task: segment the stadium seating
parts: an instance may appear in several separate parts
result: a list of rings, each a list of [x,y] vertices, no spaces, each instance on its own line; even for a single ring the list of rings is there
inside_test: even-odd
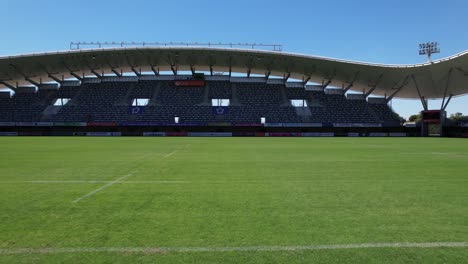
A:
[[[123,100],[128,88],[128,83],[102,83],[100,84],[92,83],[81,84],[80,91],[76,92],[70,103],[62,107],[62,109],[53,117],[52,121],[65,122],[119,122],[126,121],[126,107],[118,104]]]
[[[273,84],[268,85],[264,83],[240,83],[235,86],[237,86],[237,95],[240,104],[237,106],[233,106],[228,120],[231,122],[252,123],[259,123],[261,117],[266,117],[266,122],[273,123],[298,123],[302,121],[296,113],[294,109],[282,95],[283,85]]]
[[[2,122],[33,122],[40,121],[41,114],[47,107],[51,100],[50,97],[56,92],[47,90],[38,90],[40,91],[24,92],[18,92],[14,94],[11,98],[0,98],[0,113],[1,111],[0,120]]]
[[[267,123],[377,123],[391,125],[399,125],[399,118],[386,103],[369,103],[364,100],[350,100],[341,94],[326,93],[322,91],[309,91],[301,87],[292,86],[288,87],[281,83],[255,82],[231,82],[227,80],[219,80],[207,81],[206,87],[176,87],[173,80],[141,80],[137,82],[100,82],[87,81],[78,86],[63,86],[58,91],[46,90],[40,90],[34,93],[28,92],[16,93],[12,98],[0,98],[0,122],[37,122],[42,121],[65,122],[155,122],[174,123],[174,117],[179,117],[181,123],[200,123],[223,122],[255,124],[260,123],[260,118],[265,117]],[[230,104],[228,113],[220,115],[212,113],[211,99],[230,99]],[[137,114],[128,113],[134,98],[144,98],[149,99],[149,103],[141,113]],[[58,107],[57,111],[45,111],[52,105],[56,98],[68,98],[72,100],[67,104]],[[307,100],[308,107],[295,108],[289,102],[294,99]]]
[[[396,126],[400,124],[400,117],[394,112],[391,109],[387,104],[369,104],[369,106],[370,110],[374,112],[382,123],[389,126]]]

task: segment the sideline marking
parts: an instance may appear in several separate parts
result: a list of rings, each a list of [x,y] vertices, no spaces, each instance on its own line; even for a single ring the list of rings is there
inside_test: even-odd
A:
[[[116,183],[122,180],[131,176],[137,172],[138,171],[134,171],[113,181],[110,182],[92,191],[80,197],[73,201],[71,202],[76,203],[92,195],[97,193],[97,192],[101,191],[106,188],[111,186]]]
[[[371,243],[349,244],[308,245],[270,246],[243,246],[221,247],[122,247],[84,248],[27,248],[5,249],[0,249],[0,255],[17,254],[42,254],[65,253],[93,253],[106,252],[129,253],[188,253],[211,252],[245,252],[249,251],[253,252],[264,251],[272,252],[279,251],[298,251],[321,250],[353,249],[378,248],[464,248],[468,247],[468,242],[437,242],[415,243],[401,242],[403,243]]]
[[[53,180],[49,181],[45,180],[46,181],[25,181],[22,183],[32,183],[43,184],[52,183],[50,184],[56,183],[60,184],[61,183],[73,184],[78,183],[87,183],[91,184],[96,183],[110,183],[114,182],[114,184],[147,184],[151,183],[156,184],[168,184],[175,183],[173,184],[184,183],[190,183],[190,181],[168,181],[164,180],[156,181],[120,181],[116,182],[112,181],[108,181],[96,180],[97,181],[73,180],[67,181]]]
[[[439,155],[456,156],[466,156],[466,155],[462,153],[458,153],[442,152],[404,152],[399,154],[408,155]]]
[[[468,179],[396,179],[357,179],[353,180],[347,179],[312,179],[308,180],[274,180],[270,181],[264,180],[232,180],[202,181],[174,180],[132,181],[119,181],[114,184],[185,184],[189,183],[200,184],[273,184],[296,183],[358,183],[362,182],[375,183],[390,183],[394,182],[409,183],[422,183],[437,182],[441,181],[446,182],[467,182]],[[37,180],[35,181],[0,181],[0,184],[85,184],[108,183],[113,181],[99,180]]]

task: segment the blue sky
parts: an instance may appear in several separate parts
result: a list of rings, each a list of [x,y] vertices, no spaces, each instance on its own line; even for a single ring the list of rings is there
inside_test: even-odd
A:
[[[468,23],[468,0],[432,1],[404,1],[400,0],[384,1],[359,0],[353,1],[272,0],[268,1],[259,0],[215,1],[202,0],[194,1],[119,1],[19,0],[0,0],[0,9],[2,13],[0,55],[69,49],[69,41],[115,41],[234,42],[277,43],[284,44],[284,51],[370,62],[400,64],[424,62],[425,58],[417,54],[418,42],[439,41],[442,52],[435,59],[448,56],[468,49],[467,27]],[[406,117],[421,110],[419,100],[394,100],[392,105],[397,112]],[[453,98],[447,109],[448,113],[461,112],[468,115],[468,96]],[[441,107],[438,100],[428,102],[434,108]]]

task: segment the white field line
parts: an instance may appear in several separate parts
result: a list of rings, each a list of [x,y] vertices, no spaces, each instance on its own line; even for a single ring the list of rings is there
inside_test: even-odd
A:
[[[169,157],[176,153],[178,150],[175,150],[163,156],[162,159],[168,158]]]
[[[408,155],[440,155],[457,156],[467,156],[466,154],[460,153],[456,153],[438,152],[404,152],[399,154]]]
[[[90,196],[95,194],[100,191],[104,190],[104,189],[109,187],[115,184],[120,182],[125,179],[135,174],[138,171],[134,171],[130,173],[115,180],[111,181],[104,185],[78,198],[71,202],[75,203],[79,202],[84,199]],[[164,159],[176,153],[178,151],[176,150],[173,151],[163,156],[161,159]],[[146,154],[145,156],[144,154],[140,160],[144,160],[146,158],[150,156],[150,154]]]
[[[391,179],[357,179],[353,180],[347,179],[313,179],[309,180],[245,180],[231,180],[221,181],[223,180],[215,181],[197,181],[175,180],[173,181],[169,180],[137,181],[120,181],[113,184],[185,184],[189,183],[196,184],[273,184],[296,183],[361,183],[359,182],[376,183],[396,182],[403,183],[426,183],[443,181],[444,182],[467,182],[468,179],[397,179],[399,180]],[[109,183],[114,181],[94,180],[37,180],[35,181],[0,181],[0,184],[86,184]]]
[[[90,247],[80,248],[27,248],[5,249],[0,249],[0,255],[19,254],[43,254],[66,253],[97,253],[102,252],[107,253],[111,252],[120,253],[188,253],[211,252],[253,252],[266,251],[270,252],[283,251],[299,251],[322,250],[357,249],[382,248],[464,248],[468,247],[468,242],[436,242],[414,243],[403,242],[401,243],[371,243],[349,244],[337,244],[315,245],[294,245],[248,246],[218,247],[110,247],[94,248]]]
[[[56,180],[48,181],[44,180],[46,181],[25,181],[22,183],[29,183],[46,184],[51,183],[51,184],[55,183],[59,184],[63,183],[68,184],[77,184],[82,183],[86,184],[87,183],[91,184],[98,183],[104,183],[123,184],[171,184],[188,183],[192,183],[189,181],[167,181],[163,180],[157,181],[117,181],[119,182],[111,181],[99,181],[101,180],[95,181],[88,181],[78,180],[62,181]]]
[[[162,159],[168,158],[169,157],[177,153],[180,149],[177,149],[163,156]],[[187,144],[183,146],[182,149],[186,150],[187,149],[191,146],[191,144]]]
[[[110,182],[88,193],[80,197],[73,201],[73,203],[76,203],[100,191],[101,191],[106,188],[111,186],[116,183],[122,180],[131,176],[137,172],[138,171],[135,171],[128,174]]]

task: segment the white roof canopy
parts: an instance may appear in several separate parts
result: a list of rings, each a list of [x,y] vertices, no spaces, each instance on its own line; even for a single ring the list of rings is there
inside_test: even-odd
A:
[[[0,57],[0,81],[11,86],[53,81],[53,78],[61,80],[77,76],[129,72],[189,71],[234,72],[272,76],[287,77],[345,88],[374,95],[387,96],[394,94],[399,98],[420,98],[433,99],[460,95],[468,93],[468,51],[430,63],[410,65],[392,65],[365,63],[282,52],[224,48],[194,47],[134,47],[126,48],[92,49],[30,54],[14,56]]]

